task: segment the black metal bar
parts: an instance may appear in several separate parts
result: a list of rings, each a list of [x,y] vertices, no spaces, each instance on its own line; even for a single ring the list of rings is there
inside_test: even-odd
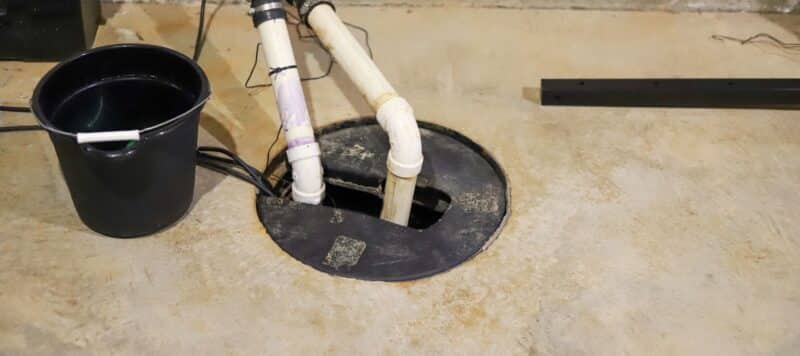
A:
[[[713,108],[775,108],[788,109],[800,107],[800,79],[543,79],[541,83],[541,105],[570,106],[656,107]]]

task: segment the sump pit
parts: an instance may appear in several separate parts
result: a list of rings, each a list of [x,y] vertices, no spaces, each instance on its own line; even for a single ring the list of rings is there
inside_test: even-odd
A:
[[[419,177],[409,227],[400,226],[379,219],[386,173],[386,158],[389,147],[388,139],[373,117],[345,122],[324,128],[317,135],[322,150],[327,189],[325,201],[319,207],[292,202],[289,196],[291,175],[283,153],[270,163],[265,174],[271,177],[281,177],[275,185],[282,198],[259,196],[257,202],[259,215],[269,235],[282,249],[301,262],[325,273],[366,280],[401,281],[422,278],[446,271],[466,261],[487,248],[499,232],[507,217],[509,202],[507,182],[501,168],[480,146],[454,131],[433,124],[420,122],[425,164]]]

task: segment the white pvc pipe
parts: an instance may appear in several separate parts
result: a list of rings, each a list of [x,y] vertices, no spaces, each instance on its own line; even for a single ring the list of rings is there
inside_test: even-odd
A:
[[[413,199],[417,176],[422,169],[423,159],[419,129],[412,108],[407,101],[400,97],[377,66],[367,54],[352,34],[336,14],[332,7],[323,3],[313,8],[308,16],[308,21],[321,41],[334,57],[375,110],[380,123],[389,136],[391,147],[387,164],[389,169],[385,191],[384,206],[381,215],[383,219],[407,226]]]
[[[320,204],[324,197],[325,190],[322,167],[320,159],[321,152],[319,146],[316,142],[301,83],[299,73],[297,69],[292,46],[285,20],[281,19],[274,19],[264,22],[258,26],[265,55],[271,72],[276,71],[271,77],[287,142],[287,157],[292,167],[294,182],[292,188],[293,200],[303,203],[312,204]]]
[[[398,95],[395,90],[349,30],[343,23],[332,8],[325,4],[314,7],[307,20],[321,41],[336,59],[337,63],[342,67],[360,91],[366,98],[375,110],[377,111],[383,103]]]

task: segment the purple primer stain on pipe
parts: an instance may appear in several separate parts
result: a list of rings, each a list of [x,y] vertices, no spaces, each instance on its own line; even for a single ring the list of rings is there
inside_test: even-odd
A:
[[[304,137],[305,138],[300,138],[292,140],[287,143],[288,148],[292,148],[313,143],[316,142],[314,138]]]
[[[312,127],[311,123],[310,116],[307,110],[305,99],[300,82],[298,73],[296,69],[292,69],[276,74],[273,79],[275,83],[278,103],[281,108],[281,119],[283,123],[284,129],[287,133],[292,129],[300,127]],[[294,138],[289,140],[287,144],[288,148],[292,148],[315,142],[315,138],[312,136]]]

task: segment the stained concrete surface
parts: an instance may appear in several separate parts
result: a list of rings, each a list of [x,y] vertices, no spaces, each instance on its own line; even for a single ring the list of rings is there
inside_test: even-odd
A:
[[[709,39],[715,33],[743,36],[763,31],[796,42],[792,18],[737,14],[698,14],[464,9],[341,8],[342,17],[370,29],[377,59],[389,78],[415,107],[419,118],[454,128],[487,148],[508,172],[512,191],[512,218],[490,250],[444,275],[409,283],[375,283],[336,278],[316,272],[287,256],[270,240],[256,216],[253,187],[200,170],[197,202],[188,216],[171,229],[145,239],[119,240],[102,237],[86,229],[76,216],[47,136],[42,133],[2,134],[0,142],[0,355],[146,354],[310,354],[685,355],[796,355],[800,350],[800,122],[795,111],[620,109],[542,107],[521,97],[521,87],[536,85],[541,77],[796,77],[800,63],[799,53],[762,45],[746,46]],[[242,6],[230,6],[216,13],[201,62],[212,79],[214,95],[202,120],[201,143],[226,144],[260,167],[279,123],[271,89],[243,89],[257,38]],[[101,28],[98,44],[141,39],[190,52],[198,9],[194,7],[125,5],[106,9],[110,21]],[[368,107],[337,67],[332,78],[305,84],[317,126],[369,114]],[[0,96],[5,103],[26,102],[35,83],[52,64],[0,63]],[[308,43],[297,46],[298,59],[313,74],[324,65],[325,54]],[[33,123],[28,115],[2,114],[0,125]]]

